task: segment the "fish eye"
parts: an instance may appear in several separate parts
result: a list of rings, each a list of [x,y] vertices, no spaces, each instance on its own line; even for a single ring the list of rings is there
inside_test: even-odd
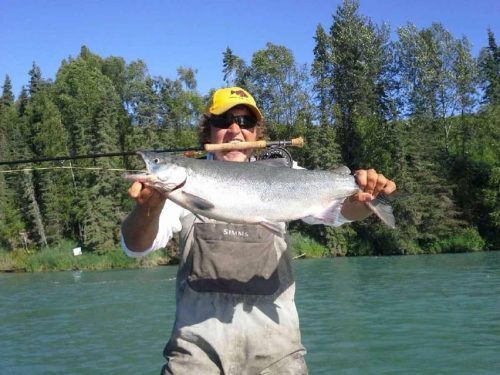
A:
[[[156,158],[152,161],[156,164],[158,164],[160,160],[157,158]]]

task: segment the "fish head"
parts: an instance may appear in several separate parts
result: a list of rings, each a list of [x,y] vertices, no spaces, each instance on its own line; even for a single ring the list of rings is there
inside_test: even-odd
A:
[[[164,153],[150,152],[143,152],[141,151],[137,153],[141,156],[145,163],[147,172],[138,174],[129,174],[125,176],[125,178],[133,181],[138,181],[157,190],[167,193],[169,193],[180,187],[185,183],[187,176],[186,168],[176,163],[174,158]]]

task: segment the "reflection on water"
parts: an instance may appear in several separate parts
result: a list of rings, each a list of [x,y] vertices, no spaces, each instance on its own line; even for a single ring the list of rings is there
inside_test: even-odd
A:
[[[299,261],[295,263],[297,282],[297,303],[301,320],[303,341],[308,351],[307,359],[311,374],[394,373],[496,374],[500,368],[500,252],[489,253],[404,257],[343,258]],[[0,274],[0,374],[158,374],[163,362],[162,349],[170,333],[174,314],[175,266],[147,270],[21,274]]]
[[[83,271],[79,270],[75,270],[77,271],[73,271],[72,274],[73,278],[75,282],[79,282],[81,280],[83,273]]]

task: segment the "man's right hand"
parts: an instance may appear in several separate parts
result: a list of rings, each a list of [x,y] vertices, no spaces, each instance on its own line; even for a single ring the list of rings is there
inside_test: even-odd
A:
[[[141,182],[135,181],[128,190],[128,193],[130,197],[136,200],[137,204],[144,207],[153,207],[157,206],[162,205],[167,198],[166,194],[162,193],[157,190],[151,188],[142,184]]]
[[[129,196],[135,200],[137,204],[135,207],[122,223],[121,230],[127,248],[132,251],[139,252],[143,251],[151,246],[158,232],[159,224],[159,218],[167,198],[166,194],[160,192],[156,190],[146,186],[136,180],[128,190]]]

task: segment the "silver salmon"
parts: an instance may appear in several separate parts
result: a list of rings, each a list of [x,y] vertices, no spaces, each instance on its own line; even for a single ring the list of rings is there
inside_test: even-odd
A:
[[[331,225],[335,223],[341,205],[344,199],[360,191],[348,167],[340,167],[333,171],[294,169],[282,166],[273,166],[265,164],[199,160],[164,153],[146,152],[139,152],[146,165],[147,173],[125,175],[126,179],[137,181],[167,194],[169,199],[197,215],[230,223],[249,223],[260,224],[276,232],[276,223],[301,219],[307,223]],[[377,199],[366,204],[388,227],[395,228],[395,221],[391,206],[383,199]]]

